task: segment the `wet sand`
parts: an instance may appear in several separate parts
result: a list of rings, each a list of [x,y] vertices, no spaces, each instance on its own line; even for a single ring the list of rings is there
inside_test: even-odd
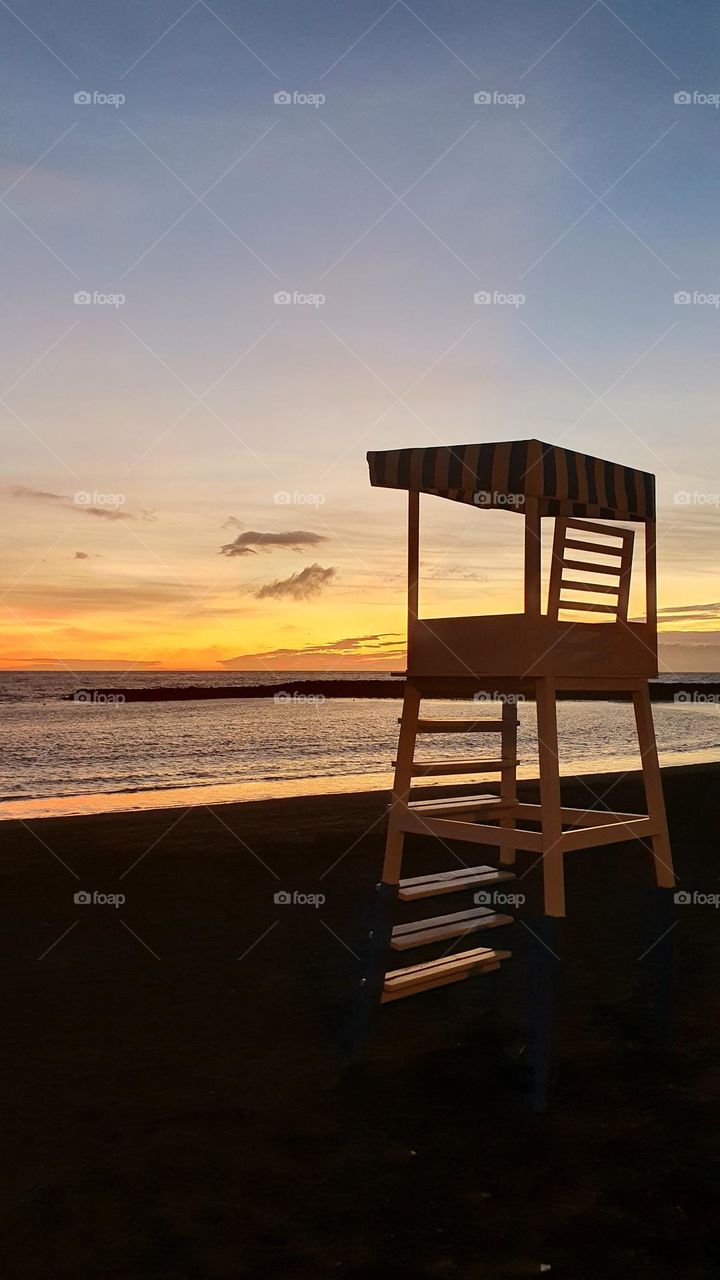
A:
[[[314,1277],[492,1277],[546,1274],[593,1280],[615,1275],[693,1280],[716,1275],[720,1157],[719,910],[708,902],[674,906],[670,922],[674,967],[671,1031],[663,1047],[653,1038],[653,990],[658,922],[649,853],[636,843],[583,852],[567,858],[568,917],[560,932],[556,1087],[552,1112],[536,1117],[528,1105],[528,1000],[540,882],[532,855],[519,855],[518,872],[526,899],[513,928],[485,936],[514,953],[502,971],[386,1006],[379,1013],[363,1071],[348,1076],[344,1054],[368,913],[381,862],[385,796],[373,793],[3,824],[2,1095],[6,1110],[6,1276],[63,1279],[100,1275],[106,1280]],[[720,892],[716,765],[663,771],[680,888],[690,894]],[[638,777],[605,775],[567,784],[568,803],[642,809]],[[419,874],[455,862],[418,839],[407,862]],[[325,897],[323,905],[274,903],[280,890]],[[74,903],[79,893],[125,896],[125,902]]]

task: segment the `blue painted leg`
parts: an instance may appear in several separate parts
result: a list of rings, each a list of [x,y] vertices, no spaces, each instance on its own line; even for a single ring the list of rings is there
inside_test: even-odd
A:
[[[352,1064],[357,1066],[364,1056],[373,1014],[379,1005],[388,961],[394,904],[397,900],[398,884],[379,883],[376,887],[370,917],[368,935],[363,949],[364,971],[357,997],[352,1029],[350,1055]]]
[[[560,919],[545,915],[533,928],[534,935],[532,964],[533,974],[532,994],[533,1050],[533,1108],[536,1113],[544,1113],[549,1109],[552,1074],[553,1028],[557,974],[559,962]]]
[[[674,893],[672,889],[658,887],[653,890],[652,937],[650,947],[646,954],[646,961],[649,967],[652,994],[653,1030],[656,1040],[661,1043],[667,1043],[670,1027],[670,1003],[673,969],[673,930],[675,921],[674,902]]]

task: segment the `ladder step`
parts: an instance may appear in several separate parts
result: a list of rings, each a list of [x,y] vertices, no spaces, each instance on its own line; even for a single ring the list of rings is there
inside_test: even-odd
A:
[[[488,759],[484,760],[445,760],[418,762],[413,764],[411,772],[413,776],[434,776],[491,771],[502,771],[516,768],[518,761],[514,759]],[[397,766],[397,761],[392,761],[393,767]]]
[[[477,866],[455,871],[436,873],[429,875],[404,879],[399,881],[398,891],[400,899],[407,901],[461,891],[466,888],[500,883],[515,879],[514,873],[507,871],[499,871],[489,866]]]
[[[438,799],[429,799],[409,802],[407,808],[413,812],[417,811],[427,816],[431,814],[446,815],[450,813],[470,812],[476,810],[507,810],[516,806],[518,802],[514,800],[504,800],[498,796],[486,794],[463,797],[449,797]]]
[[[566,538],[564,544],[565,548],[569,547],[575,550],[581,550],[597,554],[601,554],[610,556],[623,557],[623,552],[622,547],[616,547],[612,545],[601,544]]]
[[[559,599],[558,608],[562,610],[587,611],[600,612],[616,614],[618,606],[591,602]],[[562,590],[572,590],[575,584],[563,584]]]
[[[449,733],[502,732],[504,722],[497,720],[434,720],[420,719],[417,723],[417,733]]]
[[[486,907],[475,908],[447,915],[432,917],[397,926],[393,929],[391,937],[391,949],[396,950],[406,950],[490,928],[499,927],[513,923],[513,917],[497,913]]]
[[[383,1003],[402,996],[413,994],[468,977],[472,971],[493,971],[499,967],[500,963],[512,954],[508,951],[496,951],[490,948],[480,948],[401,969],[388,972],[385,977],[382,999]]]

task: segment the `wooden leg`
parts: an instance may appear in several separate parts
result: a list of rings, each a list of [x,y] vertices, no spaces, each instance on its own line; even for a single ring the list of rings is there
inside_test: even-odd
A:
[[[404,838],[404,832],[396,827],[397,807],[407,804],[411,781],[420,701],[420,694],[414,686],[407,684],[404,695],[391,806],[389,819],[382,879],[384,884],[397,884],[400,878]]]
[[[673,888],[675,884],[672,855],[669,839],[665,807],[648,683],[644,683],[633,695],[633,702],[640,750],[648,816],[652,819],[657,833],[651,837],[657,886],[661,888]]]
[[[518,719],[517,704],[514,700],[502,704],[501,756],[503,760],[517,760],[517,725]],[[506,769],[502,771],[500,790],[501,800],[515,802],[517,798],[517,767],[515,764],[512,769]],[[500,861],[501,865],[513,865],[516,860],[516,850],[512,847],[501,848]],[[511,811],[507,816],[503,816],[500,821],[500,827],[514,829],[516,822],[515,812]]]
[[[555,680],[547,677],[537,679],[536,696],[540,782],[540,789],[545,915],[556,917],[565,917],[565,905],[563,855],[559,844],[562,833]]]

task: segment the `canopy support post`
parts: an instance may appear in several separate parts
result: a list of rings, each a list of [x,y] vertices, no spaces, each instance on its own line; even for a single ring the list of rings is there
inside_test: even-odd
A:
[[[645,572],[646,594],[646,622],[657,636],[657,574],[656,551],[656,526],[655,521],[647,520],[644,527],[645,539]]]
[[[420,497],[419,492],[410,491],[408,495],[408,597],[407,620],[407,667],[411,668],[411,655],[415,626],[418,618],[419,598],[419,505]]]
[[[524,576],[524,586],[525,592],[524,609],[526,614],[538,616],[541,612],[541,522],[538,499],[534,497],[527,497],[525,504]]]

